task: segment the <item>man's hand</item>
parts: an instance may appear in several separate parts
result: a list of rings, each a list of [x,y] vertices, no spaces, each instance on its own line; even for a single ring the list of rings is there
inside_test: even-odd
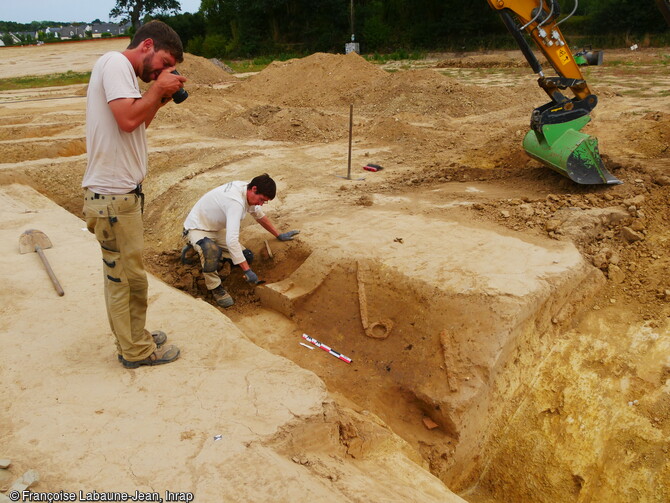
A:
[[[247,270],[243,272],[246,278],[246,281],[251,284],[257,284],[259,281],[258,277],[255,272],[254,272],[250,269]]]
[[[174,93],[182,87],[186,78],[180,75],[176,75],[169,72],[175,68],[171,67],[161,72],[151,86],[148,91],[143,94],[142,98],[121,98],[110,101],[109,106],[120,129],[125,132],[129,133],[133,131],[143,123],[148,127],[151,123],[158,109],[167,102],[162,100],[165,98],[169,101]],[[142,78],[142,80],[149,81]]]
[[[188,79],[180,75],[171,73],[174,69],[174,66],[161,71],[153,85],[160,89],[160,93],[163,98],[171,98],[173,94],[183,87],[183,83]]]
[[[292,230],[287,232],[279,234],[277,237],[278,240],[283,241],[293,240],[293,236],[294,236],[300,233],[300,230]]]

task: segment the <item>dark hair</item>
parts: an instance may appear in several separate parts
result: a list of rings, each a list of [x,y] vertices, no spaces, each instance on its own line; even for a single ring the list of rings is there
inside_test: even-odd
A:
[[[172,28],[162,21],[157,20],[153,20],[139,27],[130,44],[127,48],[132,49],[138,46],[142,42],[147,39],[152,39],[156,51],[165,50],[175,57],[176,61],[179,63],[183,62],[183,48],[181,40],[179,36]]]
[[[271,200],[275,198],[276,194],[276,184],[274,180],[266,173],[255,177],[251,181],[247,186],[248,190],[255,186],[257,187],[257,193],[265,196]]]

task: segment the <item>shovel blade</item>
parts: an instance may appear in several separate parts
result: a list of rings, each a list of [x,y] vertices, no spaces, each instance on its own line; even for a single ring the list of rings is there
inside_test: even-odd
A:
[[[52,248],[52,244],[46,234],[41,231],[34,229],[29,229],[22,233],[19,239],[19,250],[21,254],[32,252],[34,252],[38,246],[42,249]]]

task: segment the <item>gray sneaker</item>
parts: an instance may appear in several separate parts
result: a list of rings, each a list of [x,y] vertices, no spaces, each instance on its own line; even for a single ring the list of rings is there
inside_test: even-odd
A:
[[[232,306],[234,302],[233,298],[226,292],[222,285],[219,286],[212,290],[211,291],[214,298],[219,306],[226,308]]]

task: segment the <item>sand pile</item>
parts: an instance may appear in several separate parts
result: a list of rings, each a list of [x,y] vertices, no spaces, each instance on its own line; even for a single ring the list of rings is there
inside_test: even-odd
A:
[[[466,85],[432,70],[406,71],[390,74],[356,54],[340,55],[318,53],[305,58],[273,63],[260,73],[226,91],[227,98],[240,103],[253,99],[250,107],[232,114],[230,111],[219,116],[213,134],[237,138],[255,138],[280,141],[331,141],[344,138],[348,130],[349,104],[354,104],[357,123],[363,131],[385,141],[401,141],[409,138],[413,143],[430,137],[434,132],[412,124],[424,122],[426,116],[437,117],[443,120],[494,111],[522,99],[507,87],[492,89],[474,85]],[[402,124],[398,124],[397,117],[402,115]]]
[[[297,141],[315,142],[330,141],[343,138],[348,128],[348,117],[344,117],[340,114],[326,112],[310,108],[289,107],[283,108],[271,105],[259,105],[243,111],[231,117],[225,116],[215,123],[212,133],[218,136],[234,138],[255,138],[276,141]]]
[[[178,65],[178,71],[189,79],[188,85],[197,84],[213,84],[230,81],[234,81],[237,79],[231,75],[208,59],[188,53],[184,53],[184,61]]]
[[[27,292],[20,312],[3,311],[6,368],[41,354],[50,365],[31,364],[19,381],[5,378],[7,395],[41,399],[41,404],[9,399],[8,418],[18,427],[8,436],[16,470],[34,467],[46,476],[36,489],[49,490],[84,479],[99,489],[151,480],[155,488],[198,489],[198,500],[215,501],[223,493],[239,500],[297,501],[305,494],[317,501],[366,499],[408,501],[447,500],[430,480],[421,479],[420,495],[400,492],[408,487],[390,431],[397,432],[418,455],[415,460],[451,487],[465,489],[474,478],[481,482],[468,496],[469,501],[670,501],[668,478],[670,344],[669,215],[670,74],[658,63],[624,69],[610,50],[604,66],[587,70],[602,100],[585,132],[597,138],[607,167],[625,184],[611,187],[580,187],[527,157],[521,145],[532,109],[548,100],[529,71],[463,71],[444,78],[438,70],[385,73],[355,56],[318,55],[269,67],[262,77],[220,85],[198,83],[197,70],[187,76],[188,101],[163,107],[150,127],[150,171],[145,188],[146,263],[166,282],[204,301],[195,303],[156,282],[150,287],[152,328],[167,328],[184,353],[180,364],[133,373],[134,380],[117,382],[150,411],[142,446],[168,445],[177,455],[136,459],[130,467],[120,448],[96,460],[94,454],[120,439],[118,428],[101,439],[94,427],[82,442],[58,429],[70,403],[75,417],[117,425],[128,408],[110,407],[98,388],[82,401],[75,386],[39,387],[58,375],[81,380],[82,371],[104,377],[120,372],[108,340],[95,336],[81,359],[68,335],[49,353],[29,311],[37,304],[54,326],[74,326],[99,268],[99,248],[77,219],[50,209],[16,186],[0,197],[6,216],[5,271],[35,271],[34,288],[23,279],[7,283],[4,303],[17,302],[16,288]],[[273,285],[327,255],[342,252],[341,262],[303,302],[290,319],[264,309],[238,270],[226,281],[237,304],[219,317],[195,267],[195,275],[179,265],[181,223],[194,201],[221,180],[246,179],[266,170],[277,177],[280,193],[267,210],[278,228],[304,230],[292,244],[270,241],[275,259],[263,256],[265,231],[249,220],[245,241],[258,255],[258,274]],[[84,99],[62,99],[62,89],[10,92],[27,103],[2,103],[3,184],[24,181],[79,217],[85,156],[72,155],[84,133]],[[569,246],[571,240],[600,279],[608,279],[595,299],[552,287],[551,276],[565,269],[564,260],[529,260],[525,250]],[[311,374],[296,388],[282,359],[271,361],[238,336],[224,314],[254,343],[318,375],[338,401],[356,404],[356,423],[322,407],[321,386]],[[56,297],[36,256],[17,254],[17,234],[29,225],[47,232],[55,246],[46,252],[67,293]],[[103,43],[56,44],[64,52],[57,64],[46,59],[43,46],[21,49],[22,69],[62,68],[76,60],[71,51],[87,49],[85,68],[90,69]],[[523,282],[538,267],[551,273],[536,275],[538,295],[521,306],[519,296],[476,293],[481,285]],[[374,340],[362,331],[358,263],[363,264],[368,319],[392,318],[396,327],[386,340]],[[173,387],[189,380],[192,367],[197,370],[197,399],[184,402],[184,392],[171,408],[154,404],[171,391],[144,392],[162,383]],[[497,369],[481,363],[510,319],[521,343],[502,351]],[[353,366],[293,342],[305,331],[354,359]],[[366,180],[349,183],[334,176],[345,174],[350,100],[355,97],[352,168]],[[88,338],[105,329],[103,300],[98,292],[90,306]],[[476,408],[456,441],[453,419],[466,408],[456,395]],[[234,462],[278,467],[235,479]],[[81,458],[92,459],[87,471],[64,473]],[[361,170],[368,160],[386,167],[380,174]],[[483,381],[497,387],[491,395],[478,394]],[[306,400],[315,405],[309,414],[294,406]],[[379,487],[362,482],[370,474],[381,478]],[[315,478],[303,491],[292,481]],[[377,270],[366,263],[376,256],[383,257]],[[277,144],[261,142],[259,138],[291,140]],[[511,243],[518,243],[520,254],[509,253]],[[425,417],[441,425],[429,430]],[[383,459],[391,469],[372,464]],[[78,250],[86,260],[72,260]]]
[[[511,55],[502,55],[498,54],[486,55],[465,55],[461,57],[452,58],[439,61],[436,65],[437,68],[513,68],[528,67],[528,64],[520,53],[515,52]],[[540,58],[543,62],[547,61],[544,58]]]
[[[354,102],[360,103],[373,111],[389,115],[405,112],[420,114],[445,114],[452,117],[460,117],[499,110],[517,101],[523,101],[512,90],[505,88],[489,88],[481,86],[461,84],[458,80],[443,75],[432,70],[414,70],[401,72],[390,75],[388,79],[376,81],[367,86],[357,88],[354,96]]]
[[[628,138],[634,143],[636,148],[650,158],[670,158],[670,114],[658,110],[647,112],[640,120],[626,126],[629,130],[627,134]]]
[[[230,82],[237,82],[237,79],[218,66],[208,59],[188,53],[184,53],[184,61],[177,65],[177,70],[188,79],[185,83],[184,87],[191,97],[194,95],[206,93],[206,88],[214,84]],[[140,91],[144,93],[152,84],[139,81]],[[189,106],[193,100],[192,99],[188,102]],[[185,105],[179,108],[187,108]],[[200,86],[204,86],[199,89],[196,89]]]
[[[264,70],[239,86],[230,93],[235,96],[250,98],[276,105],[300,107],[321,107],[331,105],[346,105],[350,103],[368,108],[372,112],[390,114],[409,112],[422,114],[438,112],[457,117],[500,109],[514,100],[517,94],[506,88],[489,88],[472,85],[463,85],[457,80],[431,70],[405,71],[393,74],[388,73],[354,53],[345,56],[319,53],[304,58],[271,64]]]
[[[261,72],[247,80],[234,91],[234,95],[258,100],[278,105],[306,107],[349,103],[349,97],[355,88],[369,85],[378,80],[385,80],[390,77],[385,71],[370,63],[356,53],[341,55],[317,53],[305,58],[273,63]]]

